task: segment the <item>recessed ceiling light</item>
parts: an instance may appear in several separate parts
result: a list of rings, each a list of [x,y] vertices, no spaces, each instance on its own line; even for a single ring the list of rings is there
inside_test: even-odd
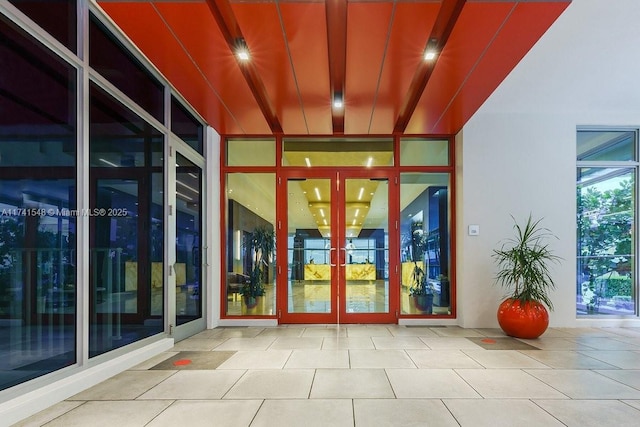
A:
[[[424,57],[425,60],[431,60],[435,59],[436,56],[436,52],[434,51],[426,51]]]
[[[235,42],[235,53],[239,60],[244,61],[248,61],[250,58],[249,50],[247,45],[244,39],[242,38],[238,38]]]
[[[335,93],[333,99],[333,107],[336,109],[342,109],[344,105],[342,93]]]

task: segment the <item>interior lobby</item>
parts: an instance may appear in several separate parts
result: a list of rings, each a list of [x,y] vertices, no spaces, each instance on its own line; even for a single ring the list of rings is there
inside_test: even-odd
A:
[[[640,42],[640,11],[635,0],[302,0],[280,1],[192,0],[0,0],[0,425],[175,425],[464,425],[635,425],[640,414],[640,311],[637,252],[640,234],[637,230],[640,160],[640,62],[633,54]],[[550,247],[561,261],[552,267],[550,327],[540,339],[509,338],[500,330],[495,313],[506,292],[496,282],[495,252],[527,216],[537,217],[553,237]]]

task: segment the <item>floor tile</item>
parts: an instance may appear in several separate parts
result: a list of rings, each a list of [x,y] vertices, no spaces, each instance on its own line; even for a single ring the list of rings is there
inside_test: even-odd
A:
[[[267,350],[276,339],[275,337],[260,337],[254,338],[238,337],[236,338],[230,338],[215,348],[214,351],[226,351],[249,350]]]
[[[125,371],[68,399],[69,400],[131,400],[135,399],[153,387],[175,374],[175,371]]]
[[[250,370],[245,373],[229,391],[225,394],[224,399],[308,399],[314,375],[314,370],[310,369],[296,369],[294,370]]]
[[[619,382],[635,388],[636,389],[640,390],[640,370],[597,370],[593,371],[599,374],[615,380]]]
[[[323,341],[323,337],[302,337],[298,338],[288,337],[277,337],[269,348],[272,349],[283,349],[287,350],[302,349],[321,349]]]
[[[640,369],[640,352],[630,351],[611,351],[605,350],[583,351],[581,349],[580,353],[602,361],[606,363],[622,369]]]
[[[467,339],[486,350],[538,350],[538,348],[517,339],[510,337],[468,337]]]
[[[584,337],[611,337],[616,335],[608,330],[608,328],[555,328],[555,330],[561,333],[565,333],[570,336],[577,337],[575,336]]]
[[[404,350],[349,350],[351,368],[416,368],[416,366]]]
[[[159,363],[164,361],[178,354],[178,351],[168,351],[159,354],[130,369],[133,370],[146,370],[151,368]]]
[[[48,423],[46,427],[84,427],[88,426],[95,427],[132,426],[144,426],[170,405],[171,401],[134,401],[91,401],[83,404]]]
[[[234,370],[222,370],[188,371],[178,371],[174,375],[142,395],[139,399],[172,399],[176,400],[185,399],[221,399],[229,389],[230,389],[246,371]]]
[[[302,336],[305,337],[347,337],[347,331],[346,327],[335,327],[333,328],[306,328]]]
[[[221,338],[206,339],[196,338],[193,337],[182,341],[174,345],[171,349],[171,351],[211,351],[225,341],[227,339]]]
[[[85,403],[82,401],[62,401],[30,417],[12,425],[12,427],[39,427],[54,419],[59,417],[73,409]]]
[[[635,345],[616,338],[600,337],[579,337],[574,339],[576,342],[582,345],[587,346],[595,350],[631,350],[640,351],[640,346]]]
[[[535,404],[529,400],[511,399],[445,399],[444,403],[462,427],[486,427],[543,426],[548,427],[564,425],[557,420]]]
[[[545,399],[566,398],[568,397],[536,378],[523,371],[515,369],[455,369],[456,373],[467,383],[484,398],[509,399]],[[547,370],[539,370],[543,373]]]
[[[310,398],[317,399],[385,398],[393,398],[394,395],[384,370],[382,369],[351,369],[347,370],[339,369],[318,369],[316,373],[311,391]]]
[[[421,340],[417,337],[407,336],[400,337],[373,337],[371,338],[373,342],[376,349],[428,349],[427,345]]]
[[[506,337],[506,335],[502,329],[498,328],[475,328],[473,329],[486,337],[494,337],[492,338],[501,337]]]
[[[636,409],[640,410],[640,400],[622,400],[622,402]]]
[[[406,351],[408,355],[419,369],[443,369],[466,368],[481,368],[483,367],[460,350],[413,350],[411,349]]]
[[[432,329],[426,326],[413,326],[409,327],[406,326],[390,329],[391,334],[396,337],[407,336],[433,337],[439,336],[433,332]]]
[[[573,399],[640,399],[640,391],[611,379],[597,373],[586,370],[527,370],[526,372]]]
[[[205,370],[214,369],[236,353],[232,351],[182,351],[170,358],[161,362],[150,369],[155,370]]]
[[[423,338],[419,338],[430,348],[434,350],[455,349],[482,349],[482,348],[469,340],[463,337],[458,338],[458,337],[429,338]]]
[[[220,338],[252,338],[256,337],[263,332],[265,328],[257,327],[225,327],[221,329],[221,333],[217,336]]]
[[[442,402],[436,399],[355,399],[353,402],[355,422],[355,427],[386,426],[390,427],[403,426],[422,426],[455,427],[459,425]]]
[[[353,412],[351,399],[336,399],[332,400],[318,399],[305,400],[299,399],[297,400],[267,400],[263,404],[250,427],[289,426],[320,427],[353,427]]]
[[[453,370],[447,369],[422,369],[418,370],[404,369],[387,369],[386,371],[394,391],[397,398],[421,398],[425,399],[438,398],[473,398],[480,397],[477,392],[458,376]]]
[[[619,401],[613,400],[536,400],[535,403],[566,425],[570,427],[600,427],[605,426],[628,427],[637,427],[640,416],[640,411]]]
[[[302,369],[307,368],[311,369],[320,368],[342,368],[346,369],[350,367],[349,362],[349,352],[346,350],[294,350],[286,363],[285,368],[290,369]]]
[[[292,351],[290,350],[270,350],[246,351],[238,351],[220,365],[217,369],[282,369],[291,355]]]
[[[323,338],[322,350],[327,350],[352,349],[375,349],[372,339],[369,337],[350,337],[342,338],[339,337],[335,338]]]
[[[271,328],[266,328],[256,336],[261,337],[269,337],[273,336],[278,337],[301,337],[305,330],[304,328],[283,328],[273,327]]]
[[[432,328],[433,332],[442,337],[485,337],[481,333],[473,329],[468,329],[455,326],[454,327]]]
[[[382,326],[376,327],[374,326],[366,327],[349,326],[347,329],[347,337],[372,337],[393,336],[387,327]]]
[[[551,351],[541,350],[536,350],[534,351],[520,351],[524,354],[546,365],[555,369],[618,369],[613,366],[575,351],[565,351],[555,350]]]
[[[199,334],[195,334],[192,338],[199,339],[211,339],[220,337],[223,333],[225,329],[223,328],[216,328],[212,329],[208,329],[198,333]]]
[[[534,340],[530,340],[520,339],[521,341],[526,343],[532,346],[542,350],[591,350],[592,348],[580,343],[575,340],[571,338],[561,337],[541,337]]]
[[[209,427],[213,425],[216,427],[248,427],[263,402],[259,400],[223,401],[217,400],[180,400],[175,402],[149,423],[146,427],[186,426],[191,427]]]
[[[484,367],[488,369],[505,368],[537,368],[544,369],[549,367],[538,361],[526,355],[516,351],[500,350],[491,351],[481,350],[463,350],[463,352]]]

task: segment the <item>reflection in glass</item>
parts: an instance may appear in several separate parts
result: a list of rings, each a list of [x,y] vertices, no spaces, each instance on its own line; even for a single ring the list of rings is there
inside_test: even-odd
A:
[[[636,157],[635,147],[636,135],[636,131],[624,131],[602,130],[594,131],[582,130],[577,132],[577,161],[633,161]]]
[[[0,124],[0,389],[5,389],[73,364],[76,360],[76,267],[77,263],[76,240],[76,218],[70,212],[76,208],[75,176],[77,125],[75,108],[76,92],[76,70],[61,61],[4,18],[0,16],[0,110],[2,117]]]
[[[327,166],[335,167],[340,166],[372,167],[393,165],[393,140],[386,138],[377,139],[373,138],[305,138],[301,139],[295,138],[285,138],[283,144],[282,166],[302,166],[306,167]]]
[[[15,6],[70,50],[76,53],[77,47],[76,37],[77,31],[77,6],[76,1],[62,0],[8,0]]]
[[[425,315],[438,314],[450,314],[449,247],[449,199],[448,195],[449,181],[449,174],[405,173],[400,178],[401,221],[400,225],[401,241],[400,251],[401,271],[401,308],[403,314]]]
[[[636,180],[634,168],[578,168],[577,185],[577,230],[578,248],[576,293],[577,294],[577,315],[633,315],[636,311],[635,300],[635,192]]]
[[[162,135],[156,130],[91,83],[90,92],[90,193],[92,197],[90,207],[95,214],[90,217],[90,292],[89,353],[92,357],[163,331],[163,298],[158,298],[164,287],[164,213],[163,178],[162,167],[156,165],[162,157]]]
[[[179,102],[173,95],[171,98],[171,131],[195,150],[199,153],[203,155],[203,141],[204,137],[203,132],[205,127],[195,119]]]
[[[347,313],[389,313],[388,249],[388,180],[358,179],[345,179],[345,206],[344,210],[345,240],[342,245],[343,249],[346,286],[345,299],[345,308]]]
[[[201,169],[183,156],[178,153],[176,157],[176,262],[174,266],[176,281],[176,313],[178,325],[200,318],[202,314],[201,287],[202,222],[202,205],[201,196],[202,180]]]
[[[276,284],[275,267],[276,263],[275,220],[275,173],[232,173],[226,175],[227,227],[226,243],[226,314],[232,316],[244,315],[249,316],[275,316]],[[250,290],[260,288],[265,290],[260,296]],[[260,274],[256,270],[255,266],[260,266]],[[247,300],[246,296],[252,296]]]
[[[448,140],[437,139],[411,138],[402,138],[400,141],[400,166],[444,166],[449,165],[449,144]]]
[[[226,164],[229,166],[275,166],[276,151],[275,146],[275,140],[271,139],[262,140],[256,139],[228,139],[226,150]]]
[[[336,264],[337,250],[331,246],[331,181],[327,179],[288,180],[288,245],[287,249],[288,265],[288,313],[330,313],[332,309],[332,265]]]

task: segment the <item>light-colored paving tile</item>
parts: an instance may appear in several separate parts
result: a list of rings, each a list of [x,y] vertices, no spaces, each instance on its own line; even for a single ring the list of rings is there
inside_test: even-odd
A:
[[[444,403],[451,412],[461,427],[503,427],[526,426],[564,426],[560,422],[529,400],[511,399],[445,399]]]
[[[230,338],[225,341],[216,347],[213,351],[227,351],[250,350],[265,350],[271,346],[271,344],[277,339],[274,337],[258,337],[254,338],[239,337],[235,338]]]
[[[484,335],[476,330],[472,329],[463,328],[455,326],[449,326],[447,327],[437,327],[431,328],[434,333],[441,337],[484,337]]]
[[[318,369],[316,373],[311,391],[310,397],[314,399],[336,399],[371,398],[393,398],[394,395],[384,370],[380,369],[351,369],[347,370],[339,369]]]
[[[406,398],[410,399],[417,398],[425,399],[440,398],[473,398],[480,397],[477,392],[458,376],[453,370],[447,369],[422,369],[418,370],[404,369],[387,369],[386,371],[394,391],[397,398]]]
[[[351,368],[407,368],[416,368],[416,366],[404,350],[349,350]]]
[[[547,384],[523,371],[515,369],[456,369],[456,373],[462,377],[466,383],[470,385],[475,390],[483,397],[487,399],[544,399],[567,398],[567,397]],[[539,370],[545,372],[548,370]]]
[[[621,350],[640,351],[640,347],[629,342],[626,342],[619,337],[615,338],[603,337],[578,337],[573,339],[575,341],[580,344],[591,348],[595,350]]]
[[[567,351],[555,350],[551,351],[539,350],[521,350],[520,352],[546,365],[555,369],[618,369],[613,366],[575,351]]]
[[[628,427],[637,427],[640,416],[640,411],[622,402],[613,400],[536,400],[535,403],[566,425],[570,427],[600,427],[605,426]]]
[[[619,351],[597,350],[592,351],[580,351],[580,353],[602,361],[610,365],[623,369],[640,369],[640,352],[632,351]]]
[[[156,365],[178,354],[178,352],[171,351],[167,351],[152,357],[144,362],[141,363],[130,369],[131,370],[145,370],[153,368]]]
[[[201,332],[200,332],[192,337],[192,338],[201,339],[211,339],[220,337],[224,330],[223,328],[215,328],[213,329],[208,329]]]
[[[520,339],[520,341],[524,342],[534,347],[538,348],[542,350],[591,350],[592,348],[578,342],[575,339],[563,337],[541,337],[534,340]]]
[[[636,409],[640,410],[640,400],[622,400],[622,402]]]
[[[221,338],[252,338],[256,337],[263,332],[265,328],[259,327],[225,327],[221,329],[220,327],[221,331],[218,337]]]
[[[166,380],[139,397],[139,399],[171,399],[175,400],[188,399],[220,399],[238,380],[245,372],[240,370],[186,370],[177,372],[172,376]]]
[[[498,338],[503,337],[507,337],[507,336],[502,329],[498,328],[474,328],[474,330],[487,337]]]
[[[395,328],[389,328],[392,335],[397,337],[408,336],[433,337],[439,336],[433,332],[432,329],[427,326],[419,327],[415,326],[409,327],[403,326]]]
[[[351,399],[298,399],[296,400],[266,400],[251,424],[252,427],[293,426],[316,427],[353,427],[353,412]]]
[[[298,338],[288,337],[277,337],[270,347],[270,349],[282,349],[286,350],[305,349],[321,349],[323,341],[323,337],[302,337]]]
[[[302,336],[305,337],[328,337],[326,338],[335,337],[347,337],[347,331],[346,327],[333,327],[331,328],[306,328]]]
[[[575,328],[555,328],[556,331],[560,333],[565,333],[570,336],[577,337],[613,337],[616,335],[608,330],[608,328],[592,328],[584,327],[586,328],[577,327]]]
[[[355,427],[384,426],[392,427],[397,426],[424,426],[455,427],[460,426],[442,402],[436,399],[355,399],[353,403],[355,418]]]
[[[466,349],[472,349],[483,350],[480,346],[463,337],[459,337],[425,338],[421,337],[420,339],[430,348],[434,350],[459,349],[459,350]]]
[[[210,400],[180,400],[175,402],[149,423],[146,427],[186,426],[191,427],[209,427],[213,425],[216,427],[242,427],[249,426],[253,418],[263,402],[262,400],[248,400],[232,401]]]
[[[203,339],[197,338],[191,338],[184,340],[177,343],[171,349],[171,351],[179,352],[182,351],[210,351],[226,341],[226,339],[222,338]]]
[[[246,372],[229,391],[225,395],[223,399],[308,399],[309,393],[314,375],[314,370],[310,369],[286,369],[284,370],[251,370]]]
[[[400,337],[373,337],[371,338],[373,342],[376,349],[428,349],[427,345],[420,339],[418,337],[406,336]]]
[[[295,328],[291,327],[285,328],[273,327],[271,328],[266,328],[257,336],[262,337],[301,337],[305,330],[304,328]]]
[[[14,427],[39,427],[44,425],[48,422],[59,417],[73,409],[85,403],[84,402],[78,401],[62,401],[19,422],[11,426]]]
[[[68,399],[69,400],[133,400],[176,373],[175,371],[145,370],[147,371],[125,371],[82,392]]]
[[[286,363],[285,368],[290,369],[302,369],[306,368],[310,369],[321,368],[341,368],[346,369],[350,367],[349,362],[349,352],[346,350],[294,350]]]
[[[170,405],[172,401],[93,401],[85,403],[57,418],[48,423],[46,427],[84,427],[88,426],[95,427],[132,426],[144,426]]]
[[[597,370],[593,371],[599,374],[640,390],[640,370]]]
[[[460,350],[405,350],[418,368],[423,369],[444,369],[467,368],[482,368],[482,366],[470,357]]]
[[[371,326],[365,327],[351,326],[347,326],[347,337],[382,337],[386,336],[388,337],[392,336],[391,332],[387,327],[383,326]]]
[[[245,370],[250,369],[282,369],[289,358],[292,352],[291,350],[270,350],[246,351],[238,351],[232,356],[220,365],[217,369],[241,369]]]
[[[526,372],[573,399],[640,399],[640,391],[594,372],[586,370],[557,370],[526,370]]]
[[[487,369],[491,369],[504,368],[508,369],[517,368],[537,368],[544,369],[549,367],[540,362],[517,351],[509,350],[463,350],[463,352]]]
[[[324,350],[337,350],[360,349],[373,349],[375,348],[371,337],[350,337],[344,338],[338,337],[336,338],[324,338],[322,348]]]

